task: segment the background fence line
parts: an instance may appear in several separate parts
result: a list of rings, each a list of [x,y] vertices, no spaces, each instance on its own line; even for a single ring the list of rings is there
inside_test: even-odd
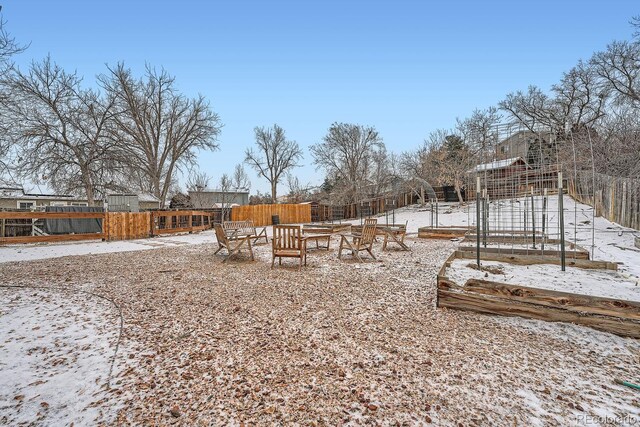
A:
[[[578,171],[575,176],[570,176],[568,180],[568,189],[571,196],[580,202],[591,205],[595,208],[597,216],[602,216],[623,226],[640,230],[640,179],[615,177],[598,173],[594,174],[590,171]]]
[[[280,224],[286,224],[307,223],[311,222],[311,204],[306,203],[302,204],[281,204],[259,205],[252,205],[234,206],[231,210],[231,221],[253,220],[255,226],[267,226],[273,224],[273,216],[278,215]]]

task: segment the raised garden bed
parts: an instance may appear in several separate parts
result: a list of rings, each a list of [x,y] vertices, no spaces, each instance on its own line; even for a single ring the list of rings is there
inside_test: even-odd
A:
[[[482,269],[477,269],[474,252],[456,251],[446,260],[437,277],[437,306],[497,315],[514,316],[550,321],[575,323],[623,336],[640,338],[640,285],[617,273],[617,265],[609,262],[574,259],[567,259],[565,272],[561,272],[559,259],[547,256],[513,255],[483,253],[481,261]]]
[[[422,227],[418,229],[418,238],[437,239],[447,240],[450,239],[463,237],[472,229],[465,226],[439,227]]]
[[[544,250],[539,242],[536,246],[535,250],[530,242],[526,243],[500,242],[488,241],[486,248],[481,244],[480,253],[488,253],[514,255],[525,255],[548,256],[558,258],[561,256],[561,252],[559,243],[553,243],[545,242]],[[566,258],[589,259],[590,255],[588,251],[580,246],[570,242],[566,242],[565,250]],[[469,238],[465,238],[460,246],[458,250],[472,253],[476,252],[475,240],[471,241]]]

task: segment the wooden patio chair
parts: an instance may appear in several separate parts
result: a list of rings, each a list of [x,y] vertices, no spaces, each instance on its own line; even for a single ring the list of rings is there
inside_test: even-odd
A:
[[[230,239],[225,232],[221,224],[214,224],[214,228],[219,247],[214,254],[215,255],[223,249],[228,250],[228,255],[223,259],[223,263],[225,262],[234,255],[238,255],[243,245],[247,244],[252,261],[254,257],[251,244],[251,238],[254,236],[250,236],[239,237],[235,239]]]
[[[338,254],[338,258],[341,259],[341,254],[343,249],[351,250],[353,256],[361,262],[364,262],[359,253],[361,251],[367,251],[372,258],[376,260],[376,258],[372,251],[373,244],[375,240],[376,234],[377,219],[366,219],[361,233],[355,234],[341,234],[341,240]]]
[[[293,258],[299,258],[299,265],[298,269],[300,269],[304,259],[304,265],[306,265],[306,242],[303,237],[301,226],[281,225],[274,225],[273,228],[272,251],[272,269],[274,266],[276,256],[279,258],[279,265],[282,265],[282,257]]]

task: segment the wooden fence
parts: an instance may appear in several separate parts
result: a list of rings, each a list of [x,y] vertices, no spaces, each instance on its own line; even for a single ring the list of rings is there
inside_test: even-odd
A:
[[[393,197],[380,197],[366,200],[356,203],[345,205],[330,205],[318,203],[312,203],[311,217],[312,222],[316,222],[335,221],[368,217],[382,214],[388,211],[406,206],[411,204],[418,203],[418,195],[411,192],[407,192]]]
[[[167,234],[185,232],[189,232],[202,231],[212,227],[211,214],[207,212],[199,211],[153,211],[151,214],[151,225],[150,229],[152,235]]]
[[[596,211],[596,215],[604,217],[623,226],[640,230],[640,179],[614,177],[598,173],[594,174],[589,171],[580,171],[574,176],[570,176],[568,180],[568,192],[572,197],[581,202],[593,206]]]
[[[147,238],[151,236],[151,212],[110,212],[105,215],[105,219],[103,224],[103,228],[105,236],[105,240],[127,240],[143,238]]]
[[[263,226],[272,225],[272,216],[278,215],[280,224],[311,223],[311,204],[271,204],[269,205],[254,205],[234,206],[231,211],[231,221],[239,221],[251,219],[256,226]]]
[[[0,212],[0,245],[9,244],[90,240],[124,240],[145,238],[156,235],[184,232],[198,232],[212,227],[211,213],[196,211],[161,211],[134,213],[118,212],[41,212],[14,211],[12,212]],[[67,220],[98,219],[101,227],[101,232],[85,233],[53,234],[46,234],[44,230],[44,221],[52,219]]]
[[[42,242],[77,241],[83,240],[104,239],[104,219],[105,213],[99,212],[34,212],[22,211],[20,212],[0,212],[0,245],[5,244],[33,243]],[[44,220],[48,219],[70,220],[91,219],[97,219],[102,220],[102,231],[93,233],[62,234],[49,235],[44,232],[43,228]]]

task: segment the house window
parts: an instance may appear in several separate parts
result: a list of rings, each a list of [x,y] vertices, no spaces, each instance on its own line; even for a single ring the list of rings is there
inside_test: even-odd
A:
[[[18,209],[31,210],[35,208],[35,202],[31,201],[18,201],[17,205]]]
[[[88,203],[86,202],[72,202],[71,201],[70,206],[84,206],[84,207],[88,206]]]

